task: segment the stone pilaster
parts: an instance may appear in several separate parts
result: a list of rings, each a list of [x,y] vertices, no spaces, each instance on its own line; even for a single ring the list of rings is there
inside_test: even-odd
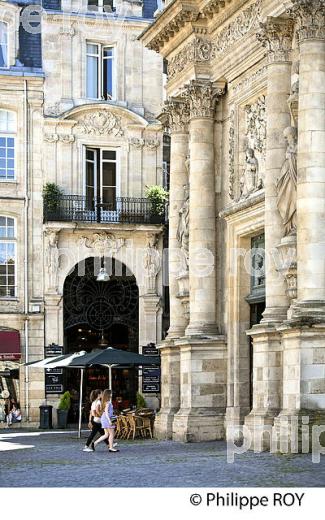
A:
[[[245,418],[245,425],[250,431],[252,438],[251,448],[259,451],[270,448],[270,434],[264,432],[272,426],[274,417],[278,414],[281,407],[281,387],[282,383],[281,364],[282,354],[281,337],[276,328],[287,316],[289,301],[286,291],[287,287],[284,277],[278,271],[277,249],[285,233],[283,223],[278,209],[276,185],[285,159],[286,143],[283,134],[284,130],[289,126],[291,121],[288,103],[288,97],[290,93],[291,71],[290,52],[292,44],[293,30],[293,23],[289,20],[268,18],[266,23],[262,24],[257,37],[267,51],[268,68],[266,106],[267,128],[265,190],[265,239],[266,309],[261,323],[248,332],[253,338],[253,364],[254,368],[253,377],[253,408],[250,414]]]

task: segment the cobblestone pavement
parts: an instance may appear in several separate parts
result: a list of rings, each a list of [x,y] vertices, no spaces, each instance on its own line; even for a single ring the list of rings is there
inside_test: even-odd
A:
[[[120,453],[109,453],[103,444],[98,447],[95,453],[82,452],[86,433],[80,441],[73,432],[39,434],[19,432],[17,436],[5,437],[6,433],[3,429],[0,433],[0,487],[189,487],[299,487],[325,486],[325,459],[323,455],[319,464],[313,464],[310,455],[276,455],[264,452],[260,454],[249,452],[236,456],[233,465],[226,462],[226,443],[222,441],[187,444],[164,441],[148,440],[120,441]]]

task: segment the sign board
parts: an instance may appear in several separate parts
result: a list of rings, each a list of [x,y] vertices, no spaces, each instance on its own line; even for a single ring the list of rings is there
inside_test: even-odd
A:
[[[159,356],[159,352],[154,343],[150,343],[142,347],[142,354],[146,356]]]
[[[63,393],[63,386],[62,384],[60,385],[46,385],[46,394],[58,394]]]
[[[45,394],[54,394],[63,393],[63,368],[53,368],[51,369],[45,369]],[[53,357],[63,355],[63,346],[55,344],[50,345],[45,347],[45,357]]]
[[[152,366],[143,366],[142,373],[142,393],[159,393],[161,384],[161,372],[160,367]],[[142,354],[145,356],[159,356],[159,352],[157,348],[155,343],[150,343],[142,347]]]

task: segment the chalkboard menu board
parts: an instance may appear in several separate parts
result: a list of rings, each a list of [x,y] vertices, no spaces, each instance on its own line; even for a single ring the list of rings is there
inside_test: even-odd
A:
[[[152,366],[143,366],[142,375],[142,393],[159,393],[161,384],[161,372],[160,367],[155,366],[151,365]],[[142,351],[143,355],[148,356],[159,356],[159,352],[154,343],[150,343],[142,347]]]
[[[56,394],[63,393],[63,368],[53,368],[51,369],[45,369],[45,392],[48,396],[48,394]],[[63,354],[63,347],[55,344],[50,345],[45,347],[45,357],[54,357]]]

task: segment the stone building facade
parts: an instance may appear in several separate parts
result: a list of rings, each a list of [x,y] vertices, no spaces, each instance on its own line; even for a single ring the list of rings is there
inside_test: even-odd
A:
[[[163,132],[161,123],[155,118],[161,107],[163,96],[162,58],[145,48],[137,38],[153,19],[156,2],[151,0],[125,0],[89,2],[83,0],[0,2],[1,53],[0,58],[0,136],[2,148],[0,178],[1,257],[0,328],[1,353],[6,352],[5,340],[12,343],[19,337],[22,362],[30,362],[44,357],[44,347],[52,344],[63,346],[65,353],[80,348],[87,332],[92,339],[91,347],[110,341],[108,321],[119,324],[119,313],[127,314],[126,307],[133,302],[137,309],[133,316],[133,348],[140,350],[143,345],[160,341],[162,337],[163,292],[161,261],[163,245],[163,216],[153,220],[146,194],[146,186],[162,185]],[[44,394],[44,370],[21,366],[18,394],[25,421],[39,422],[39,405],[45,400],[56,407],[59,393]],[[118,288],[124,295],[124,307],[109,309],[94,280],[103,263],[108,272],[111,267]],[[89,276],[89,286],[76,301],[80,288],[76,269],[88,269],[87,259],[92,259],[94,272]],[[42,189],[49,184],[60,191],[60,197],[43,207]],[[1,369],[15,366],[8,353],[2,359]],[[84,306],[84,297],[90,305]]]
[[[190,441],[244,437],[250,447],[257,450],[272,448],[281,450],[297,433],[298,449],[302,449],[300,432],[325,421],[325,205],[325,31],[325,0],[175,0],[168,3],[141,37],[146,47],[159,53],[168,62],[167,100],[161,119],[170,129],[171,143],[169,239],[170,251],[170,326],[167,338],[161,345],[162,367],[162,407],[156,422],[156,431],[159,437]]]

